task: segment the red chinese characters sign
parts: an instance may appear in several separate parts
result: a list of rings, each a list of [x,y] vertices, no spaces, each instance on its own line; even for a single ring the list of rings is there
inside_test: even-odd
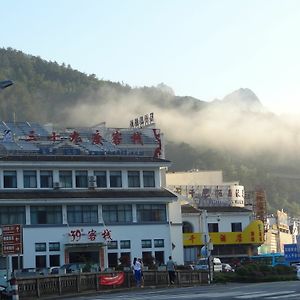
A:
[[[15,225],[6,225],[2,226],[2,238],[3,242],[2,243],[2,247],[3,255],[14,254],[21,254],[22,252],[22,230],[21,225],[17,224],[13,224]]]
[[[98,232],[92,228],[93,229],[88,230],[80,229],[73,229],[69,231],[68,235],[70,239],[70,242],[89,242],[87,241],[94,242],[103,242],[103,238],[106,242],[111,240],[111,231],[105,228],[102,232]]]

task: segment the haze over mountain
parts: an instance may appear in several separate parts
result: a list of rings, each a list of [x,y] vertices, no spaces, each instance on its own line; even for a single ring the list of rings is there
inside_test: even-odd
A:
[[[300,120],[279,116],[269,112],[250,88],[238,89],[220,100],[208,102],[188,96],[184,97],[176,96],[172,88],[162,83],[155,87],[147,87],[133,88],[125,84],[96,79],[95,75],[87,75],[71,68],[71,66],[61,65],[11,49],[0,49],[0,79],[11,79],[15,82],[14,86],[0,92],[0,116],[2,120],[50,122],[62,126],[90,126],[105,121],[109,127],[128,127],[130,120],[150,112],[154,112],[157,127],[163,130],[166,140],[166,155],[173,163],[171,170],[189,170],[193,168],[203,170],[211,170],[220,169],[224,171],[225,180],[238,180],[250,191],[259,185],[266,189],[270,210],[283,208],[294,214],[300,214],[300,191],[299,178],[300,162],[298,155],[300,148]]]

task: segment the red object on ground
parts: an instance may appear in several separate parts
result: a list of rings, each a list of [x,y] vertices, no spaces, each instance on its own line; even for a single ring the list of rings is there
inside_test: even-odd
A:
[[[99,278],[99,284],[102,285],[119,285],[123,284],[125,277],[125,276],[124,272],[121,272],[114,276],[108,275],[100,275]]]

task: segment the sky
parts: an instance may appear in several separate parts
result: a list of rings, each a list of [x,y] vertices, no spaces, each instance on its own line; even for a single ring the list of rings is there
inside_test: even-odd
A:
[[[194,97],[204,101],[219,99],[240,88],[249,88],[256,94],[264,106],[278,114],[300,114],[300,86],[299,81],[300,59],[300,1],[296,0],[121,0],[88,0],[84,1],[74,0],[13,0],[7,1],[1,0],[0,23],[1,28],[0,47],[10,47],[47,60],[65,64],[87,74],[94,74],[100,79],[122,82],[133,87],[154,86],[163,83],[173,88],[176,95]]]

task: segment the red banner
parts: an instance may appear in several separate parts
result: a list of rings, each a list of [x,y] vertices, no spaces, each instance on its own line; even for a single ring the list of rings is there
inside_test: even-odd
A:
[[[121,272],[114,276],[110,275],[100,275],[99,278],[99,284],[102,285],[119,285],[123,284],[125,277],[125,276],[124,272]]]

